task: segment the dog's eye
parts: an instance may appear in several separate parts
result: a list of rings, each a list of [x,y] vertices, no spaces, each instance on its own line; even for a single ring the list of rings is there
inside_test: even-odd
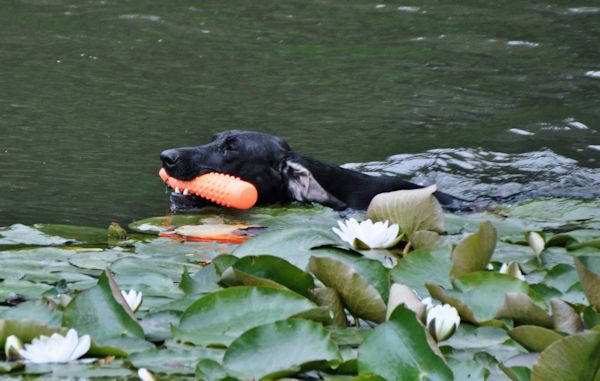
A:
[[[221,148],[224,152],[230,151],[234,151],[236,148],[236,143],[235,139],[231,138],[228,138],[222,143]]]

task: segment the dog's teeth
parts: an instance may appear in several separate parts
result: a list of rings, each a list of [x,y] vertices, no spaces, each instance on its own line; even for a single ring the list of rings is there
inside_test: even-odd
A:
[[[183,195],[187,195],[185,196],[189,195],[189,191],[187,188],[185,190],[184,188]]]
[[[181,192],[177,186],[175,189],[175,193],[180,194],[178,193],[182,193]]]

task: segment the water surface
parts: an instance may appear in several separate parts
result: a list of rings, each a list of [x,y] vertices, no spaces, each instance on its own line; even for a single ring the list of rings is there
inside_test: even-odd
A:
[[[25,0],[2,2],[0,14],[0,226],[16,223],[71,223],[104,226],[114,220],[122,222],[167,212],[168,202],[157,174],[159,152],[165,148],[205,143],[213,133],[228,129],[258,130],[284,136],[295,150],[332,163],[370,163],[358,167],[368,171],[396,173],[423,183],[437,182],[443,190],[473,199],[484,196],[505,197],[536,190],[540,193],[600,197],[600,134],[600,7],[596,1],[465,1],[453,2],[431,1],[388,3],[357,1],[177,1],[109,1]]]

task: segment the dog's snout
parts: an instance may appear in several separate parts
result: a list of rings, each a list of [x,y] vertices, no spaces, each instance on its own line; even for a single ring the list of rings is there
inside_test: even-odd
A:
[[[161,162],[162,160],[164,166],[170,167],[175,165],[178,162],[179,158],[179,154],[177,150],[175,149],[169,149],[164,151],[160,153]]]

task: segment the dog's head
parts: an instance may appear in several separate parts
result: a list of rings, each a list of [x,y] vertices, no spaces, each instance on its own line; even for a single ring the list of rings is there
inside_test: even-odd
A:
[[[187,147],[164,150],[160,155],[163,167],[169,175],[181,180],[190,180],[205,173],[214,172],[224,173],[236,176],[255,185],[258,191],[258,203],[263,204],[294,200],[308,202],[317,202],[342,210],[346,205],[328,193],[315,179],[312,173],[306,167],[299,163],[298,156],[283,139],[263,133],[247,131],[226,131],[215,135],[210,143],[195,147]],[[198,206],[206,203],[194,196],[173,195],[172,202],[181,206]]]

